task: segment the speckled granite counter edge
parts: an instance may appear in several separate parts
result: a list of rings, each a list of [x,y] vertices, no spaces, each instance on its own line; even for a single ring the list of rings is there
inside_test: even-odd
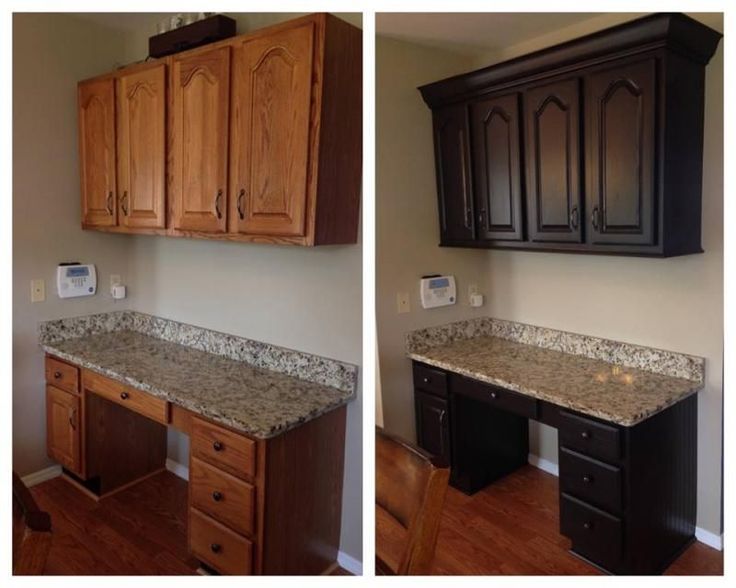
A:
[[[487,317],[482,317],[414,331],[408,333],[406,337],[406,346],[408,355],[419,354],[424,350],[457,341],[486,336],[492,336],[542,348],[604,361],[608,363],[639,369],[662,375],[688,379],[702,386],[705,380],[705,359],[695,356],[547,328]]]
[[[630,418],[623,418],[619,415],[598,409],[593,409],[588,406],[580,406],[554,395],[541,393],[537,390],[523,386],[517,383],[482,375],[472,371],[459,368],[454,364],[433,359],[425,356],[420,353],[408,353],[409,358],[426,364],[484,382],[531,397],[550,402],[558,406],[564,407],[626,427],[631,427],[672,405],[697,392],[703,385],[693,381],[693,388],[686,393],[666,403],[651,410],[641,412]]]
[[[190,399],[178,396],[152,384],[138,380],[99,365],[73,354],[67,353],[57,348],[51,343],[45,343],[40,346],[44,351],[61,359],[105,376],[180,406],[198,414],[257,438],[266,439],[274,437],[349,403],[355,398],[355,391],[345,392],[345,396],[338,401],[324,406],[317,410],[305,415],[299,419],[280,427],[265,429],[254,427],[250,424],[238,419],[230,418],[220,413]]]
[[[339,361],[241,337],[129,310],[124,310],[39,322],[39,340],[42,347],[56,342],[100,333],[129,330],[203,351],[304,380],[333,387],[339,390],[354,394],[357,388],[358,366]]]

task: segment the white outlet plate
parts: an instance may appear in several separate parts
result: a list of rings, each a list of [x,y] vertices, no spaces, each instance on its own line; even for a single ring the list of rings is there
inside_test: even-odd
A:
[[[45,281],[42,279],[35,279],[31,281],[31,303],[41,302],[45,302]]]
[[[397,292],[397,313],[406,313],[410,312],[410,307],[409,292]]]

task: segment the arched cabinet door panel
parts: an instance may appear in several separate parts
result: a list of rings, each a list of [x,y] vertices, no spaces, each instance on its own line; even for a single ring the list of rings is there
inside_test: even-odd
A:
[[[272,35],[248,39],[233,48],[233,98],[232,111],[230,232],[277,236],[302,236],[306,234],[309,190],[310,136],[315,28],[313,21]]]
[[[115,152],[115,94],[114,79],[109,78],[79,83],[78,88],[78,109],[79,145],[82,221],[83,227],[100,227],[115,226],[117,222]]]
[[[434,111],[433,116],[435,161],[440,227],[440,239],[442,244],[448,244],[475,239],[474,217],[470,171],[470,156],[468,131],[468,115],[466,105],[453,105]]]
[[[472,104],[470,108],[474,177],[473,186],[477,235],[479,240],[523,240],[523,228],[519,133],[519,98],[517,94],[491,98]]]
[[[230,48],[226,46],[204,52],[174,58],[172,62],[172,171],[173,229],[209,232],[225,232],[227,213],[230,68]]]
[[[154,66],[122,75],[117,79],[118,126],[117,140],[118,146],[118,210],[120,225],[130,227],[165,228],[165,169],[166,65],[161,63]]]
[[[656,243],[656,160],[655,156],[656,58],[651,58],[591,74],[585,79],[586,127],[587,226],[589,230],[589,242],[596,244],[648,245]]]
[[[528,89],[524,95],[524,111],[526,135],[526,166],[529,239],[538,242],[582,242],[581,222],[583,212],[581,204],[579,96],[579,79],[570,79]]]

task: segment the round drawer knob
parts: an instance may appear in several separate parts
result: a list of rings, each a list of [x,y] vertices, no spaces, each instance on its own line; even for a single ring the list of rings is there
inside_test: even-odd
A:
[[[497,398],[497,394],[494,390],[492,393],[491,391],[491,397],[492,399],[496,399]]]
[[[428,384],[430,382],[430,378],[428,377],[424,377],[423,379],[423,383]]]
[[[584,529],[589,530],[592,528],[592,523],[587,521],[583,523],[583,525]]]
[[[213,442],[213,449],[216,451],[220,451],[223,449],[223,445],[220,441],[217,441]]]
[[[210,546],[211,551],[214,553],[219,553],[221,550],[221,545],[217,543],[212,543]]]
[[[129,394],[126,392],[121,392],[120,397],[121,399],[125,400],[129,398]]]
[[[583,475],[583,479],[582,477],[583,482],[587,484],[592,483],[592,477],[588,475]]]
[[[62,375],[60,371],[55,371],[53,375],[54,378],[56,379],[60,379]]]
[[[222,495],[219,491],[215,491],[212,493],[212,497],[215,502],[218,502],[222,500]]]
[[[586,431],[584,431],[581,433],[581,437],[584,439],[590,439],[591,435],[590,432]]]

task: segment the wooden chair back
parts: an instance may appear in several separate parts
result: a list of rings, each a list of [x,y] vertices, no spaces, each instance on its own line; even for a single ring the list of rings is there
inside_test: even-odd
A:
[[[376,573],[381,574],[412,575],[429,574],[434,556],[441,515],[449,478],[449,466],[444,461],[378,428],[376,428]]]
[[[51,543],[51,523],[49,514],[40,510],[30,492],[18,475],[13,471],[13,575],[35,575],[43,573]]]

